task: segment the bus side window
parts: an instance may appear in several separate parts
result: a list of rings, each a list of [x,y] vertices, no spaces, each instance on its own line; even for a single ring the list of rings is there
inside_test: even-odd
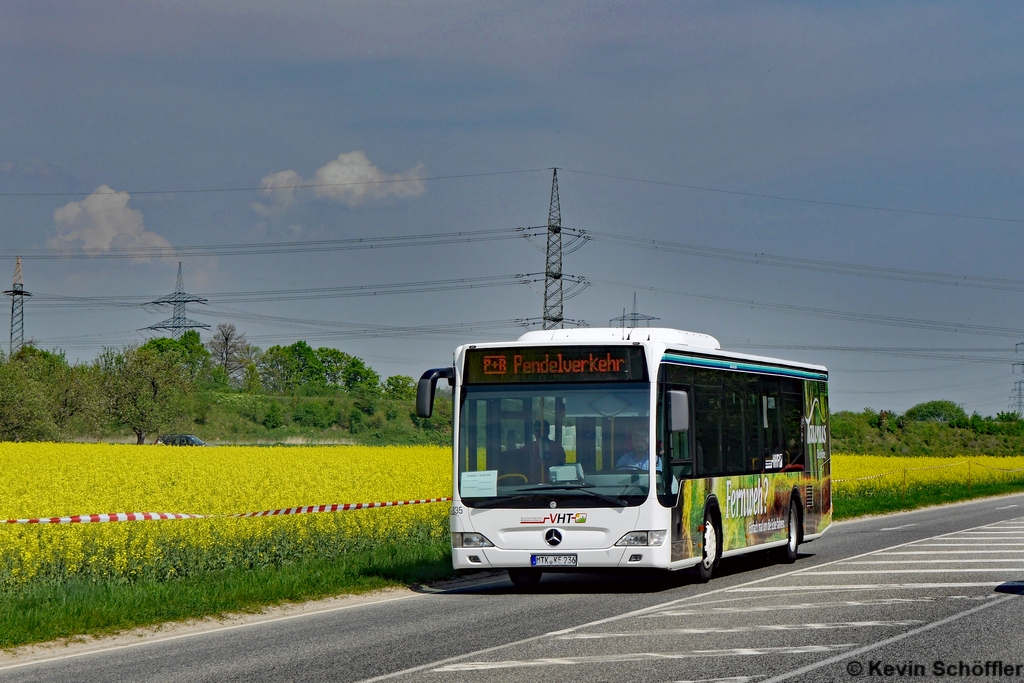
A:
[[[695,400],[694,423],[696,430],[696,451],[697,475],[702,476],[716,476],[724,472],[722,458],[721,446],[723,391],[721,384],[717,382],[715,385],[705,384],[694,387]],[[719,376],[706,371],[700,373],[710,375],[708,379],[721,381]]]
[[[764,470],[780,470],[784,465],[784,456],[785,446],[782,429],[781,408],[781,399],[779,379],[775,377],[763,377],[761,381],[761,408],[762,428],[764,432],[763,444]]]
[[[783,469],[790,471],[799,471],[805,469],[804,445],[803,402],[802,381],[785,378],[781,380],[781,419],[783,427],[784,449],[784,456]]]
[[[693,464],[692,455],[690,451],[690,437],[689,432],[678,432],[670,434],[671,440],[670,453],[672,474],[678,479],[693,477]]]
[[[724,397],[725,401],[723,435],[722,440],[724,468],[728,474],[739,474],[746,470],[744,439],[745,403],[744,398],[746,391],[746,376],[739,373],[724,373]]]

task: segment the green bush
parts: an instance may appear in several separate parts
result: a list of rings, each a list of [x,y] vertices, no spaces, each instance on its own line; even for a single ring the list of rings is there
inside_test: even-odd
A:
[[[283,411],[278,403],[272,402],[268,407],[266,413],[263,418],[262,423],[267,429],[276,429],[282,427],[284,423]]]
[[[938,400],[918,404],[907,410],[905,414],[905,420],[919,422],[940,422],[951,423],[967,419],[967,415],[961,407],[952,401],[944,400]]]
[[[339,411],[333,406],[333,402],[329,403],[315,402],[307,402],[299,405],[293,412],[293,421],[301,426],[322,429],[326,429],[337,423],[339,418]]]

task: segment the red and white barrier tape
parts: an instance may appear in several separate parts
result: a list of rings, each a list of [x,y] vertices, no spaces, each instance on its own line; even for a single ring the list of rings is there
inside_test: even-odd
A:
[[[356,510],[374,508],[393,507],[451,501],[450,497],[442,497],[438,498],[384,502],[340,504],[291,508],[225,515],[225,517],[234,517],[239,518],[305,514]]]
[[[383,502],[339,504],[278,509],[244,513],[207,515],[157,512],[140,512],[79,515],[60,517],[15,519],[1,520],[5,524],[73,524],[180,519],[243,518],[293,515],[347,511],[363,509],[405,506],[451,501],[449,497]]]

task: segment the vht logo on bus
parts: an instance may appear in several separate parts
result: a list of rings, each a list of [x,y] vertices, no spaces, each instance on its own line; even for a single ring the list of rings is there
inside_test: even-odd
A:
[[[550,513],[543,517],[521,517],[521,524],[561,524],[565,525],[572,524],[585,524],[587,521],[587,513]]]

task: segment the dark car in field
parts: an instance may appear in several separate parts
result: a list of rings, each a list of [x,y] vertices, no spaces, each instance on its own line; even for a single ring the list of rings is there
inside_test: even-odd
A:
[[[209,446],[204,441],[193,435],[164,435],[157,438],[155,444],[160,445],[185,446]]]

